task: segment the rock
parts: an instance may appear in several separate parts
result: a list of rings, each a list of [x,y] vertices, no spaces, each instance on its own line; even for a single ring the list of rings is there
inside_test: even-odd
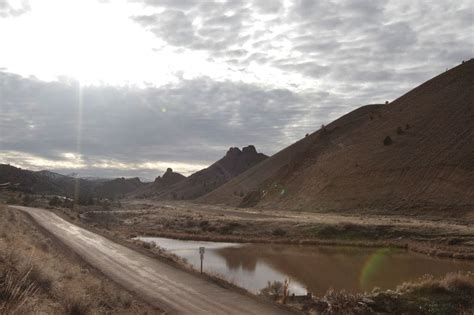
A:
[[[362,301],[363,303],[371,305],[369,304],[375,304],[375,301],[371,299],[364,297],[363,296]]]
[[[248,154],[257,154],[257,153],[256,149],[254,145],[250,145],[246,147],[243,147],[242,152]]]

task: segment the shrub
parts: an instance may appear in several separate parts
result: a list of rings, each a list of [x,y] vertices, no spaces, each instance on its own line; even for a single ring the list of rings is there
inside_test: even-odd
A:
[[[32,266],[28,274],[27,278],[30,282],[35,283],[35,286],[40,289],[44,292],[47,293],[51,291],[53,286],[53,282],[50,277],[49,277],[42,271],[37,267],[36,266]]]
[[[225,226],[220,227],[219,232],[222,234],[232,234],[235,229],[241,226],[240,225],[240,224],[236,222],[231,222],[224,225]]]
[[[278,281],[274,281],[272,282],[268,281],[267,286],[264,288],[260,290],[259,294],[266,297],[272,297],[276,299],[282,295],[284,291],[284,286],[283,282]]]
[[[90,313],[90,305],[84,301],[72,298],[69,298],[66,302],[64,306],[65,308],[65,314],[72,315],[85,315]]]
[[[61,202],[60,198],[59,198],[56,196],[55,196],[49,201],[49,205],[52,206],[57,206],[61,204]]]
[[[463,239],[459,238],[452,238],[450,239],[449,239],[447,243],[449,244],[447,245],[457,245],[463,243]]]
[[[6,203],[10,205],[14,205],[18,203],[18,201],[14,196],[10,196],[7,200]]]
[[[358,297],[354,295],[346,293],[347,292],[341,291],[337,292],[331,289],[329,289],[325,294],[323,300],[327,302],[327,308],[321,313],[326,314],[352,314],[357,313],[353,311],[360,308],[360,304],[358,304]]]
[[[31,196],[27,194],[25,194],[22,201],[23,205],[27,206],[31,204],[34,200],[35,199]]]
[[[425,276],[416,282],[407,282],[397,287],[396,291],[400,293],[412,292],[429,294],[430,293],[436,293],[449,292],[459,294],[463,294],[474,295],[474,274],[461,272],[454,272],[446,274],[444,277],[437,279],[430,275]]]
[[[273,236],[283,236],[287,234],[288,233],[284,230],[280,228],[277,228],[273,230],[272,233]]]
[[[398,135],[400,135],[404,133],[401,127],[399,127],[401,126],[397,127],[396,131]]]
[[[383,141],[384,145],[386,145],[387,146],[392,144],[393,142],[393,141],[390,136],[386,136],[384,140]]]

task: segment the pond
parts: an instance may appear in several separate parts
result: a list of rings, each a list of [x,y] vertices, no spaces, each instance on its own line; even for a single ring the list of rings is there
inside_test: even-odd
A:
[[[139,237],[142,241],[154,242],[159,246],[185,259],[197,269],[200,268],[199,247],[205,247],[203,267],[204,272],[216,274],[237,285],[255,293],[267,285],[268,281],[290,279],[290,292],[298,295],[305,294],[309,291],[317,295],[323,295],[328,289],[343,290],[353,293],[369,291],[376,287],[383,289],[393,289],[404,281],[415,280],[424,275],[442,276],[449,272],[462,271],[474,271],[474,262],[450,259],[440,259],[399,249],[328,246],[257,244],[247,244],[193,241],[187,241],[154,237]]]

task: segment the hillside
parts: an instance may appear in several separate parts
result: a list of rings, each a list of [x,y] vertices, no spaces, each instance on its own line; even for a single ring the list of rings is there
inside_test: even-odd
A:
[[[17,187],[15,189],[23,192],[41,194],[49,194],[74,197],[76,192],[77,190],[81,199],[87,200],[92,196],[95,188],[99,182],[85,180],[63,175],[48,171],[36,171],[26,170],[9,165],[4,164],[0,164],[0,183],[6,183],[8,182]]]
[[[472,210],[474,203],[474,61],[470,60],[428,81],[389,104],[364,106],[342,117],[281,151],[198,200],[205,203],[223,204],[269,208],[296,209],[320,211],[335,210],[372,210],[441,209]],[[384,141],[388,135],[392,141]]]
[[[173,185],[169,185],[155,186],[153,191],[148,190],[144,193],[134,194],[136,196],[144,196],[148,197],[152,196],[158,199],[193,199],[201,196],[213,190],[255,165],[266,159],[268,157],[262,153],[258,153],[253,145],[250,145],[241,149],[233,147],[228,150],[225,156],[210,166],[193,174]]]
[[[127,178],[129,179],[123,178],[117,178],[112,180],[106,181],[96,187],[94,191],[95,195],[104,198],[114,199],[123,197],[127,194],[143,187],[145,184],[141,182],[139,178]]]
[[[0,183],[20,192],[49,195],[55,195],[64,196],[72,198],[79,198],[79,202],[88,203],[91,198],[111,198],[111,199],[123,197],[124,195],[136,190],[145,185],[137,178],[126,179],[124,178],[119,178],[111,180],[103,179],[84,179],[63,175],[46,170],[36,171],[26,170],[5,164],[0,164]]]
[[[178,183],[186,179],[186,176],[183,175],[179,173],[175,172],[170,168],[169,167],[165,173],[164,173],[162,177],[158,176],[155,180],[153,184],[154,186],[157,190],[166,188]]]
[[[145,198],[149,197],[154,196],[158,193],[163,191],[176,184],[182,181],[187,177],[179,173],[175,172],[169,167],[162,176],[158,176],[153,183],[146,184],[145,186],[140,188],[132,192],[127,196],[132,197],[136,197]]]

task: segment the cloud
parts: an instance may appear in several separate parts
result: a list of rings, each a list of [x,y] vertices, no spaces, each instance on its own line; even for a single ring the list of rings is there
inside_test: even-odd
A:
[[[162,12],[149,15],[144,15],[132,16],[131,19],[141,25],[161,39],[172,45],[196,50],[213,51],[217,53],[222,52],[244,41],[247,37],[241,33],[243,26],[242,22],[248,20],[250,11],[245,8],[241,2],[237,1],[230,2],[217,4],[217,3],[204,2],[196,3],[194,8],[190,10],[177,10],[175,5],[164,6],[166,9]],[[166,5],[166,3],[152,3],[156,6],[161,6]],[[200,14],[203,12],[208,12],[205,14]]]
[[[302,75],[307,80],[326,80],[330,78],[341,82],[350,79],[365,85],[369,82],[374,84],[395,82],[410,74],[413,68],[426,67],[425,73],[433,74],[446,67],[472,57],[474,41],[472,4],[466,1],[436,3],[400,1],[368,1],[364,0],[330,1],[295,0],[288,1],[233,1],[211,2],[187,1],[185,5],[178,6],[165,1],[145,2],[148,6],[159,7],[169,14],[168,18],[152,20],[144,26],[169,44],[193,50],[206,51],[212,60],[226,62],[232,67],[247,68],[253,64],[280,70],[284,73]],[[443,64],[439,69],[431,70],[436,64]],[[350,77],[346,75],[347,67],[352,69]]]
[[[67,169],[89,173],[93,170],[100,174],[109,174],[113,168],[118,172],[148,169],[157,169],[150,179],[168,166],[185,173],[213,162],[222,157],[230,146],[242,146],[253,144],[264,153],[271,154],[310,131],[323,122],[325,109],[333,111],[330,107],[320,107],[321,115],[316,116],[306,124],[301,122],[301,118],[311,113],[311,104],[318,96],[300,96],[286,89],[278,89],[227,81],[221,82],[202,77],[160,87],[145,88],[98,86],[80,86],[76,81],[66,80],[54,82],[45,82],[32,78],[24,78],[18,75],[0,72],[0,81],[3,88],[0,121],[0,162],[24,161],[22,165],[37,168]]]
[[[6,0],[0,0],[0,18],[12,17],[16,17],[21,15],[29,11],[30,9],[29,1],[25,0],[20,1],[19,3],[13,4],[10,1]]]
[[[171,10],[167,10],[162,13],[151,15],[134,16],[132,19],[138,23],[145,27],[150,27],[150,31],[159,37],[171,44],[177,46],[185,46],[193,43],[195,39],[193,27],[191,22],[185,14],[181,11]]]
[[[362,105],[392,100],[419,84],[474,54],[473,7],[469,0],[431,2],[402,0],[398,1],[352,0],[315,1],[311,0],[269,1],[134,0],[134,5],[124,16],[136,23],[128,23],[146,40],[148,52],[117,58],[123,65],[110,63],[110,69],[133,74],[135,65],[155,71],[163,76],[157,87],[152,81],[146,88],[97,85],[80,87],[77,82],[63,79],[49,83],[8,73],[5,67],[0,74],[2,91],[0,123],[0,161],[17,154],[27,154],[32,165],[56,165],[61,169],[73,162],[84,172],[106,174],[142,174],[154,172],[166,164],[176,163],[177,170],[185,172],[197,165],[206,165],[220,158],[230,146],[254,145],[266,154],[272,154],[320,126]],[[11,7],[7,2],[0,0],[0,16],[13,16]],[[70,161],[66,153],[73,153],[80,157],[80,161]],[[153,57],[164,62],[155,67]]]

